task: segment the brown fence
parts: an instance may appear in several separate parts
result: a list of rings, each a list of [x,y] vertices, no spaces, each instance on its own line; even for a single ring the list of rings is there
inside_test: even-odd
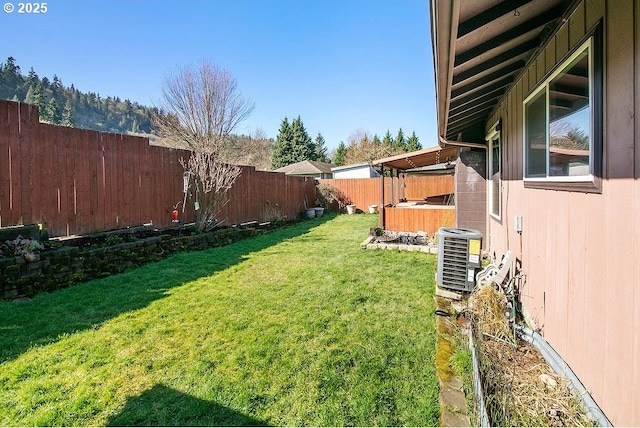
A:
[[[417,176],[408,176],[404,178],[404,188],[402,178],[393,177],[393,185],[390,177],[385,177],[384,182],[385,205],[391,203],[395,204],[399,202],[399,198],[404,198],[416,200],[434,196],[454,194],[454,175],[438,176]],[[358,178],[356,179],[323,179],[318,182],[328,184],[341,191],[358,209],[366,212],[369,205],[381,205],[381,178]],[[391,200],[393,187],[393,202]]]
[[[0,227],[43,222],[52,236],[89,233],[150,223],[162,227],[171,225],[171,212],[176,204],[183,200],[183,170],[178,159],[189,156],[186,151],[150,146],[146,138],[63,127],[40,123],[37,106],[0,100]],[[255,171],[253,167],[244,167],[241,175],[230,192],[230,201],[223,211],[223,218],[230,224],[263,219],[267,205],[276,206],[282,215],[292,218],[303,209],[306,197],[310,206],[315,204],[313,179],[290,177],[277,173]],[[186,221],[194,221],[193,203],[187,203]]]

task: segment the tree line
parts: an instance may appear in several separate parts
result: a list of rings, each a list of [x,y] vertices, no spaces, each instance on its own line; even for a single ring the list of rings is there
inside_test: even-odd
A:
[[[40,120],[43,122],[72,127],[76,127],[101,131],[121,133],[151,133],[151,117],[158,109],[143,106],[127,99],[122,100],[118,97],[109,96],[105,98],[94,92],[83,93],[72,85],[66,87],[55,73],[52,79],[40,77],[32,66],[24,76],[14,57],[9,56],[5,62],[0,64],[0,99],[4,99],[37,105],[39,109]]]
[[[355,131],[349,136],[347,145],[342,141],[330,155],[325,145],[325,139],[319,131],[314,141],[310,138],[303,124],[300,115],[289,124],[287,116],[282,120],[273,150],[271,160],[271,168],[275,169],[305,160],[326,162],[339,166],[367,162],[403,153],[423,149],[414,131],[409,137],[405,137],[404,132],[401,127],[394,138],[388,129],[382,139],[376,134],[372,137],[367,131],[359,130]]]

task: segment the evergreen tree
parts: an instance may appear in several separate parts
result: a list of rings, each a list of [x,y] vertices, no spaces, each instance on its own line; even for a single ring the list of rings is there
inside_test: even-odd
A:
[[[398,150],[407,151],[407,144],[404,137],[404,132],[403,134],[402,128],[400,128],[394,141],[393,147]]]
[[[10,55],[7,59],[6,63],[2,65],[1,69],[5,82],[9,83],[12,79],[21,78],[20,67],[15,64],[15,58]]]
[[[74,121],[72,112],[72,108],[71,101],[67,100],[65,104],[64,110],[61,123],[63,126],[70,127],[74,127]]]
[[[32,97],[31,104],[37,105],[39,108],[39,113],[40,119],[43,119],[43,115],[45,114],[46,104],[46,100],[43,89],[42,85],[39,81],[35,86]]]
[[[422,146],[419,142],[419,140],[415,133],[413,130],[412,134],[407,141],[407,151],[412,152],[412,151],[421,150]]]
[[[31,84],[29,87],[26,94],[25,99],[24,101],[29,104],[35,104],[34,101],[35,85]]]
[[[377,134],[374,134],[373,140],[372,140],[374,144],[378,145],[376,146],[380,146],[382,145],[382,141],[380,139]]]
[[[294,163],[292,161],[292,130],[287,118],[286,116],[282,121],[272,154],[271,167],[275,169]]]
[[[28,73],[27,78],[27,82],[31,87],[32,85],[34,86],[39,82],[39,78],[35,71],[33,67],[31,67]]]
[[[304,126],[300,116],[293,120],[291,125],[292,141],[292,147],[294,159],[292,163],[308,160],[316,160],[316,155],[315,144],[307,132]]]
[[[315,140],[315,152],[317,161],[329,163],[330,162],[325,145],[325,140],[319,131]]]
[[[341,141],[335,151],[333,158],[333,164],[337,166],[341,166],[344,165],[344,160],[347,150],[347,149],[343,141]]]
[[[47,104],[44,110],[44,115],[40,114],[43,121],[48,122],[54,124],[60,124],[61,120],[61,116],[59,108],[55,98],[51,98]]]
[[[386,133],[384,136],[382,141],[383,145],[388,146],[391,148],[394,147],[394,140],[389,131],[388,129]]]

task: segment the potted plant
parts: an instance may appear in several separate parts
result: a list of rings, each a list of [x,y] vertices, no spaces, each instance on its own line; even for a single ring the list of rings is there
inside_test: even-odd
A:
[[[377,210],[378,205],[374,204],[370,205],[369,204],[368,209],[370,214],[374,214],[378,211]]]
[[[315,217],[321,217],[323,215],[324,211],[324,207],[316,206],[315,209]]]
[[[354,204],[348,204],[347,206],[346,204],[347,213],[350,215],[355,213],[356,209],[356,205]]]
[[[306,217],[310,219],[315,217],[315,212],[316,214],[315,208],[306,208],[305,210],[306,214]]]

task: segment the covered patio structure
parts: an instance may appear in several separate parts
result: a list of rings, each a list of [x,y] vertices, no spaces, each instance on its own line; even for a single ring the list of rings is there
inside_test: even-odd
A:
[[[372,165],[380,171],[380,198],[379,211],[380,227],[385,230],[401,232],[415,232],[422,231],[433,235],[442,226],[451,227],[455,225],[455,207],[453,203],[453,195],[455,191],[453,167],[458,156],[458,148],[450,146],[445,148],[434,147],[380,159],[373,161]],[[410,177],[419,174],[428,174],[434,177],[431,186],[412,189]],[[391,185],[389,189],[389,195],[385,193],[384,175],[391,178]]]

